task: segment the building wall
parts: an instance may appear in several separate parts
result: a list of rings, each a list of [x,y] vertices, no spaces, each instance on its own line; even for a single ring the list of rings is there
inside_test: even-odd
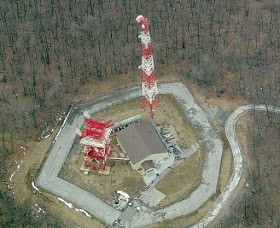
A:
[[[152,173],[156,174],[156,168],[150,168],[150,170],[149,168],[146,172],[143,168],[140,172],[141,173],[139,174],[144,175]],[[139,172],[138,169],[137,171]]]
[[[152,154],[135,164],[130,163],[132,164],[131,165],[134,170],[138,170],[138,169],[142,168],[141,164],[146,161],[151,160],[155,163],[156,162],[161,161],[169,157],[169,156],[168,152],[163,152],[165,153]]]
[[[125,154],[126,156],[127,154],[121,143],[118,138],[119,137],[115,137],[117,138],[117,143],[118,145],[122,150]]]

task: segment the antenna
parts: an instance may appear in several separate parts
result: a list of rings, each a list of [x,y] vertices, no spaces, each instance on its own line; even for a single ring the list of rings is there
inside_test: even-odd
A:
[[[156,73],[154,67],[154,63],[152,49],[151,40],[149,30],[149,26],[147,18],[145,18],[141,15],[139,15],[136,19],[136,20],[140,25],[141,23],[141,29],[140,33],[138,37],[139,38],[141,39],[141,45],[142,63],[139,67],[139,69],[142,69],[141,82],[142,80],[142,106],[144,110],[148,107],[149,107],[150,111],[150,116],[152,120],[154,116],[155,108],[159,108],[159,96],[157,86]]]

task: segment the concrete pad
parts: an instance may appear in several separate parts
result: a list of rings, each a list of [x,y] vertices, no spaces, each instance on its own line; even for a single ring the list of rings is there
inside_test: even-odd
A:
[[[125,154],[121,152],[119,155],[121,158],[125,158]]]
[[[191,156],[200,146],[198,143],[195,143],[193,144],[188,148],[184,150],[181,152],[181,156],[184,158],[187,158]]]
[[[159,191],[153,187],[151,188],[150,188],[146,191],[141,193],[140,197],[138,198],[140,199],[145,203],[151,207],[153,207],[157,205],[161,200],[165,198],[166,195]]]
[[[163,161],[165,162],[161,163],[160,167],[157,168],[157,171],[160,175],[164,170],[168,169],[168,167],[172,166],[174,163],[175,158],[174,154],[171,154],[170,157]]]
[[[157,177],[155,173],[153,172],[148,174],[147,174],[143,176],[143,181],[144,181],[146,185],[150,185],[155,179]]]

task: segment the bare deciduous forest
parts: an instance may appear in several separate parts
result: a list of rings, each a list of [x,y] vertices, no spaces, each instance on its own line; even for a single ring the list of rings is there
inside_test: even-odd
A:
[[[279,68],[280,46],[280,1],[234,0],[165,0],[155,1],[121,0],[117,1],[87,0],[82,1],[74,0],[65,1],[53,0],[29,0],[21,1],[1,0],[0,7],[0,123],[1,179],[5,179],[5,158],[14,152],[15,148],[37,138],[59,120],[62,113],[66,112],[75,94],[83,93],[83,86],[106,83],[125,74],[131,81],[140,81],[138,66],[140,62],[140,45],[138,39],[139,26],[134,18],[141,13],[150,20],[155,56],[155,63],[159,79],[168,78],[169,73],[193,82],[210,91],[210,96],[220,96],[227,93],[233,100],[235,96],[242,96],[254,104],[261,103],[280,107],[280,72]],[[238,204],[223,224],[229,221],[231,226],[243,224],[250,226],[267,224],[268,218],[272,225],[280,224],[279,205],[271,206],[272,198],[267,197],[278,191],[280,184],[267,178],[274,168],[268,168],[268,174],[262,173],[260,153],[268,152],[264,144],[274,142],[277,146],[273,147],[265,159],[279,161],[279,138],[280,121],[276,114],[267,112],[265,116],[254,115],[256,127],[251,127],[250,131],[257,167],[250,175],[254,189],[241,199],[242,203]],[[1,222],[3,226],[16,226],[19,221],[31,227],[34,221],[28,208],[23,210],[16,206],[6,190],[6,185],[3,181],[1,188],[0,202]],[[262,135],[268,135],[272,128],[277,140],[271,141]],[[260,201],[258,197],[264,197],[265,201]],[[20,212],[28,213],[29,217]]]

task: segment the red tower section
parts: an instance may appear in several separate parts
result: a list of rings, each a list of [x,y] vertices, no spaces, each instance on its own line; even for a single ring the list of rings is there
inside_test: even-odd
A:
[[[105,163],[107,159],[107,156],[111,154],[111,150],[110,137],[112,131],[111,126],[113,125],[111,121],[103,122],[99,122],[90,118],[85,118],[85,124],[86,126],[79,138],[80,138],[80,143],[84,145],[84,154],[85,158],[83,164],[86,167],[96,170],[105,170]]]
[[[149,26],[147,18],[145,18],[141,15],[139,15],[136,19],[137,22],[141,24],[141,30],[139,36],[138,36],[141,40],[141,46],[142,52],[141,50],[142,58],[142,63],[140,67],[138,67],[142,69],[142,74],[141,78],[142,84],[142,106],[144,110],[148,107],[149,107],[150,111],[150,115],[152,119],[154,115],[155,108],[159,107],[159,98],[157,86],[156,73],[154,68],[154,64],[152,48],[150,35],[149,30]]]

